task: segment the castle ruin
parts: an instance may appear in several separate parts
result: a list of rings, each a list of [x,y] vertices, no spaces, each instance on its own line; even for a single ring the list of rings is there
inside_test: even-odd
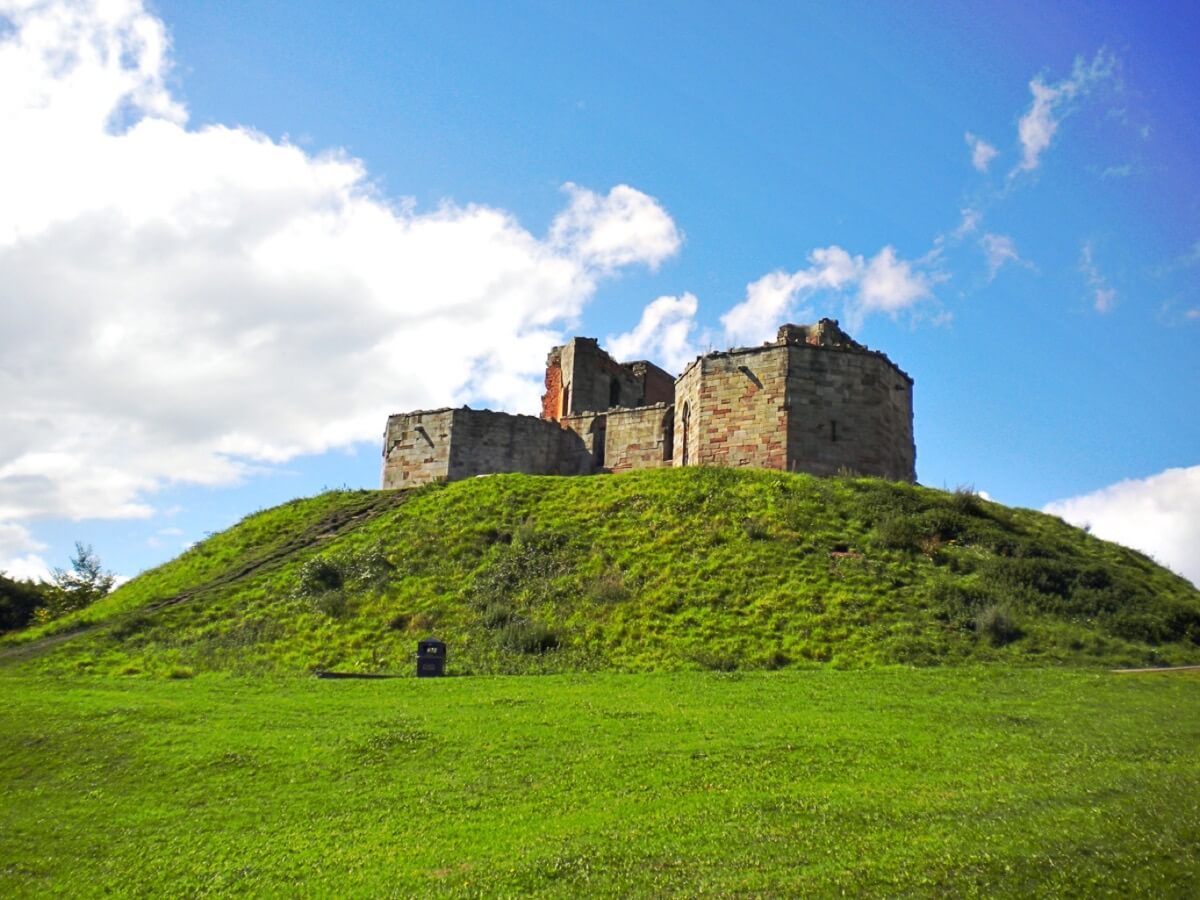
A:
[[[813,325],[783,325],[775,340],[764,345],[705,354],[692,361],[677,378],[647,360],[619,364],[591,338],[577,337],[549,352],[540,417],[461,407],[418,411],[389,416],[384,437],[382,485],[385,490],[504,472],[575,475],[658,467],[696,465],[769,468],[831,476],[844,471],[902,481],[915,482],[915,449],[912,426],[912,379],[883,354],[853,341],[834,320],[824,319]]]

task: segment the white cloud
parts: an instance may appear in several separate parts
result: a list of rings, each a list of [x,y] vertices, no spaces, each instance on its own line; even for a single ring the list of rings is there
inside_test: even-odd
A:
[[[9,577],[15,580],[41,581],[48,582],[53,580],[53,575],[48,565],[41,556],[32,554],[14,557],[0,563],[0,569]]]
[[[952,232],[951,237],[955,239],[960,239],[977,230],[983,218],[982,212],[975,208],[965,208],[960,211],[961,218],[959,226]]]
[[[850,327],[856,327],[868,313],[883,312],[893,316],[931,294],[932,277],[915,268],[913,263],[898,258],[893,247],[887,245],[868,261],[861,256],[853,256],[838,246],[814,249],[809,255],[809,267],[790,273],[779,271],[770,273],[747,286],[746,298],[720,318],[730,344],[753,344],[772,338],[779,324],[794,316],[796,300],[822,292],[842,299]]]
[[[14,523],[0,522],[0,571],[15,579],[50,580],[50,569],[38,552],[47,549],[45,544],[33,538],[26,528]]]
[[[1089,525],[1094,535],[1146,552],[1200,586],[1200,466],[1167,470],[1147,478],[1126,480],[1085,495],[1050,503],[1043,510],[1080,526]]]
[[[360,163],[337,152],[315,155],[242,127],[187,127],[185,107],[165,87],[170,47],[163,25],[136,2],[18,4],[0,0],[0,366],[0,523],[40,517],[146,517],[156,489],[171,482],[226,484],[258,466],[378,436],[389,411],[472,402],[519,410],[536,409],[544,348],[560,341],[602,279],[625,265],[657,266],[681,245],[673,220],[655,199],[625,184],[601,194],[567,184],[568,203],[544,237],[535,236],[504,210],[449,202],[427,212],[380,195]]]
[[[678,373],[701,352],[691,337],[696,327],[695,318],[698,307],[697,297],[690,293],[684,293],[681,297],[667,296],[659,297],[646,306],[638,323],[632,331],[605,340],[606,347],[618,360],[647,359],[660,363],[669,371]]]
[[[1117,297],[1117,291],[1110,286],[1106,279],[1100,272],[1094,261],[1093,245],[1090,240],[1082,243],[1079,265],[1092,292],[1093,308],[1099,313],[1103,314],[1109,312],[1115,305]]]
[[[894,248],[887,245],[869,261],[861,278],[857,309],[860,314],[878,311],[893,315],[931,294],[931,280],[925,273],[914,270],[911,263],[897,258]]]
[[[981,173],[986,173],[992,160],[997,156],[999,151],[993,146],[970,132],[966,132],[964,137],[971,151],[971,159],[973,167]]]
[[[980,244],[985,253],[989,270],[989,278],[994,278],[1000,269],[1007,263],[1023,263],[1016,248],[1015,242],[1010,236],[997,234],[988,232],[984,234],[980,240]]]
[[[551,229],[551,238],[555,248],[591,266],[605,270],[635,263],[642,263],[654,268],[679,250],[681,238],[674,222],[654,199],[628,186],[619,185],[603,196],[568,182],[563,188],[571,197],[569,207],[555,219]]]
[[[1049,148],[1062,119],[1068,113],[1070,100],[1087,93],[1099,82],[1112,76],[1116,66],[1116,59],[1104,49],[1097,52],[1090,63],[1085,63],[1081,57],[1076,59],[1070,77],[1054,84],[1046,84],[1040,76],[1034,78],[1029,85],[1033,98],[1030,108],[1020,119],[1018,125],[1018,136],[1022,149],[1022,159],[1009,175],[1036,169],[1045,150]]]

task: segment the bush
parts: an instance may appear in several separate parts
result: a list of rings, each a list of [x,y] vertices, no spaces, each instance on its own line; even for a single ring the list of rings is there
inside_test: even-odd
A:
[[[919,526],[926,536],[935,537],[943,541],[960,540],[969,536],[971,524],[963,514],[953,509],[934,507],[922,514],[919,520]]]
[[[528,654],[540,654],[555,649],[560,644],[557,635],[545,625],[525,619],[516,618],[509,622],[500,633],[500,643],[507,650]]]
[[[916,518],[900,515],[889,515],[876,522],[874,529],[876,538],[883,546],[893,549],[915,551],[920,549],[922,541],[927,537],[927,533]]]
[[[330,556],[315,556],[306,561],[300,568],[300,582],[299,589],[304,595],[314,596],[333,591],[341,591],[345,582],[345,562]]]
[[[34,612],[40,607],[50,607],[54,605],[53,596],[57,589],[49,584],[9,578],[0,571],[0,632],[24,628],[34,620]]]
[[[983,513],[980,498],[973,485],[958,485],[952,493],[950,500],[952,508],[960,514],[974,516]]]
[[[993,646],[998,647],[1006,645],[1022,637],[1023,633],[1007,607],[993,604],[985,607],[978,612],[975,617],[975,630],[977,635],[987,638]]]

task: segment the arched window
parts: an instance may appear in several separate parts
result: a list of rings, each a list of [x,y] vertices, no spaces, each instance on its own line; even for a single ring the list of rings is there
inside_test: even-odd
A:
[[[662,461],[671,461],[673,457],[674,417],[674,409],[670,407],[664,415],[661,425],[662,431]]]
[[[570,386],[567,384],[563,384],[561,392],[561,405],[560,418],[568,416],[570,413],[569,401],[570,403]]]
[[[682,409],[681,418],[682,441],[681,448],[681,465],[688,465],[689,459],[690,404],[685,402]]]
[[[609,400],[609,407],[612,408],[620,405],[621,386],[619,381],[615,376],[610,381]]]

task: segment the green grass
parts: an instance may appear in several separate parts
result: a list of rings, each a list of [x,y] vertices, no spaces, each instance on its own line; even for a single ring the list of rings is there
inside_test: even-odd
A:
[[[745,895],[787,896],[868,895],[1195,897],[1200,894],[1200,678],[1188,675],[1124,676],[1058,669],[962,666],[958,668],[656,673],[354,682],[202,675],[188,680],[0,675],[0,896],[151,895],[493,896],[534,893],[556,896]]]
[[[946,492],[870,479],[827,478],[753,470],[669,469],[593,478],[494,476],[406,492],[333,492],[259,513],[130,583],[81,614],[0,639],[0,665],[51,673],[287,673],[323,668],[410,673],[415,639],[433,632],[449,642],[455,674],[764,669],[819,666],[933,665],[989,662],[1107,666],[1200,663],[1200,591],[1139,553],[1102,541],[1053,517],[987,502],[968,491]]]

